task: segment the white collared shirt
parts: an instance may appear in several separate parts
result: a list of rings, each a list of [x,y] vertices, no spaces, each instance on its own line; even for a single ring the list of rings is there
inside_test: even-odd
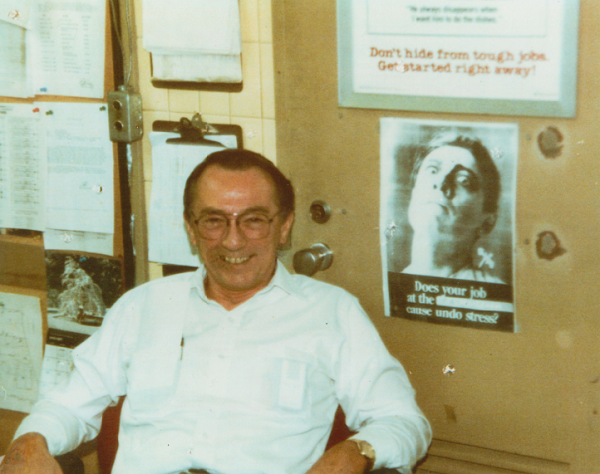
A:
[[[112,474],[172,474],[194,466],[218,474],[304,474],[323,453],[338,403],[343,407],[349,427],[359,432],[356,437],[367,441],[376,449],[376,467],[409,468],[425,453],[431,438],[430,426],[416,405],[413,390],[401,365],[387,352],[377,332],[355,298],[341,289],[303,276],[290,275],[280,262],[270,285],[230,312],[206,297],[202,283],[206,270],[155,280],[126,293],[112,308],[99,331],[74,351],[75,370],[67,386],[40,401],[15,435],[34,430],[45,435],[52,454],[61,454],[96,436],[105,407],[127,394],[122,410],[118,452]]]

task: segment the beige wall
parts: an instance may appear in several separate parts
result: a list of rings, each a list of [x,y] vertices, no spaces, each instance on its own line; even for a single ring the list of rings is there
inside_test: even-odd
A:
[[[292,178],[297,190],[297,209],[307,209],[315,198],[329,203],[333,216],[325,226],[311,222],[308,212],[297,212],[293,251],[323,241],[334,253],[333,266],[315,277],[347,289],[360,300],[393,355],[402,362],[417,393],[417,402],[432,424],[435,441],[420,472],[453,473],[563,473],[600,474],[600,330],[598,284],[600,277],[600,247],[597,243],[600,218],[600,162],[595,138],[600,120],[600,66],[597,53],[600,1],[580,0],[577,97],[577,115],[573,118],[537,117],[418,112],[338,107],[336,88],[336,33],[337,14],[335,1],[307,0],[272,2],[275,65],[279,166]],[[518,330],[516,334],[460,328],[384,316],[379,226],[380,137],[377,131],[381,117],[519,124],[519,143],[514,222],[515,305]],[[537,136],[548,127],[556,127],[564,137],[561,157],[545,159],[537,144]],[[535,242],[543,230],[555,232],[565,253],[551,261],[537,253]],[[456,369],[453,376],[443,374],[448,363]]]
[[[142,95],[144,117],[143,160],[146,209],[148,209],[152,180],[151,152],[148,135],[155,120],[166,120],[177,121],[183,116],[190,118],[196,112],[201,113],[203,120],[211,123],[232,124],[241,125],[243,132],[244,147],[263,154],[271,160],[276,161],[274,84],[271,7],[271,0],[239,0],[241,21],[243,80],[243,91],[238,93],[193,91],[154,88],[151,83],[150,55],[143,47],[142,0],[134,0],[134,13],[137,36],[137,52],[139,79],[139,88]],[[161,267],[151,263],[149,267],[150,279],[161,276]]]

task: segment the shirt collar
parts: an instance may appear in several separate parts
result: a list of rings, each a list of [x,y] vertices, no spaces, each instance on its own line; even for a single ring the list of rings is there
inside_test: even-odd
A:
[[[198,269],[192,274],[191,279],[192,287],[196,288],[198,295],[205,301],[209,301],[206,295],[204,286],[203,282],[206,276],[206,270],[203,264],[199,264]]]
[[[302,298],[306,298],[299,284],[280,261],[278,260],[275,274],[267,286],[257,293],[252,299],[262,294],[265,294],[278,289],[282,290],[288,294]],[[208,301],[203,283],[206,276],[206,268],[200,263],[198,270],[192,274],[192,284],[197,290],[199,295],[203,300]]]
[[[289,272],[283,264],[278,259],[276,272],[270,283],[263,291],[267,291],[273,287],[277,287],[289,294],[304,298],[306,298],[300,286],[295,278]]]

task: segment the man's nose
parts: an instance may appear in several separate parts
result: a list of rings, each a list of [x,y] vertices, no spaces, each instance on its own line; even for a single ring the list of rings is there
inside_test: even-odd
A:
[[[434,183],[434,190],[439,188],[443,195],[448,199],[452,199],[455,193],[455,185],[454,172],[451,172],[446,175],[439,178],[441,179]]]
[[[221,242],[223,246],[231,250],[234,250],[241,247],[245,244],[246,240],[244,235],[237,224],[237,221],[235,217],[229,219],[229,224],[225,230]]]

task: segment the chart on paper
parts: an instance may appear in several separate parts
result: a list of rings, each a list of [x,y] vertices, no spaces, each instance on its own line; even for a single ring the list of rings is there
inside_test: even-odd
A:
[[[17,411],[28,412],[37,400],[42,361],[42,325],[40,301],[37,297],[5,293],[0,293],[0,368],[0,408]]]

